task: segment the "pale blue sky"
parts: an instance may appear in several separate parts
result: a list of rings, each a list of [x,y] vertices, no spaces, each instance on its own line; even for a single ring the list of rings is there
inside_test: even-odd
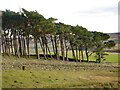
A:
[[[118,1],[120,0],[2,0],[1,3],[0,10],[11,9],[9,10],[18,11],[21,9],[19,8],[24,8],[28,10],[36,10],[46,18],[53,17],[58,19],[58,22],[62,22],[66,24],[74,25],[74,26],[78,24],[79,25],[85,27],[90,31],[98,31],[108,33],[118,32]]]

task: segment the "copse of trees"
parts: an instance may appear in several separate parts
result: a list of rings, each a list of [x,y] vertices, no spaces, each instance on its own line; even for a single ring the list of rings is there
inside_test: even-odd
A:
[[[58,23],[55,22],[57,19],[51,17],[47,19],[36,11],[28,11],[24,9],[21,10],[23,11],[17,13],[9,10],[3,11],[2,18],[2,35],[1,33],[2,41],[2,49],[3,55],[7,54],[10,56],[12,55],[10,54],[16,55],[20,58],[22,56],[29,56],[30,54],[30,50],[29,52],[30,46],[30,40],[33,39],[34,39],[34,44],[36,56],[37,59],[40,59],[39,49],[39,45],[43,53],[45,59],[48,59],[48,55],[50,55],[51,59],[53,58],[52,52],[57,60],[61,59],[60,58],[60,51],[62,56],[61,56],[63,61],[69,61],[68,56],[68,52],[71,48],[72,52],[73,58],[76,62],[81,61],[79,62],[83,61],[84,63],[85,56],[84,58],[83,51],[84,51],[87,58],[87,62],[89,62],[89,57],[94,53],[96,53],[96,57],[97,57],[96,61],[101,62],[101,60],[105,57],[103,57],[105,54],[105,48],[111,48],[115,46],[115,42],[111,40],[109,41],[107,40],[111,37],[109,35],[101,32],[91,32],[87,30],[87,29],[83,27],[78,25],[74,26],[68,25],[65,24],[60,22]],[[48,41],[50,41],[52,45],[52,51],[50,48],[48,44]]]

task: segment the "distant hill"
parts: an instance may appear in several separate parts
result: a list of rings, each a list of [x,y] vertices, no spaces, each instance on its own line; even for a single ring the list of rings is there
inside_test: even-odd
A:
[[[120,44],[120,41],[118,40],[120,37],[120,33],[107,33],[110,35],[110,39],[114,40],[116,42],[114,43]]]

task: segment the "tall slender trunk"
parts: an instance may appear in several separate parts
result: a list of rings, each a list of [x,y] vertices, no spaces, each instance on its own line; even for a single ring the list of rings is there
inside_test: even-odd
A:
[[[57,44],[57,56],[60,60],[60,39],[58,39]]]
[[[42,44],[40,38],[39,39],[40,45],[42,49],[45,60],[47,59],[45,53],[45,49],[44,49]]]
[[[66,43],[68,42],[65,42],[66,52],[66,61],[68,61],[68,50],[69,48]]]
[[[47,59],[48,57],[48,53],[46,43],[45,38],[45,34],[42,38],[43,45],[46,55]]]
[[[14,52],[15,56],[17,51],[16,50],[16,41],[15,43],[16,39],[15,31],[14,30],[13,39],[13,44],[14,48]]]
[[[74,49],[71,41],[70,43],[72,50],[73,58],[76,62],[76,59]]]
[[[1,50],[2,52],[1,48],[2,44],[1,35],[0,36],[0,56],[1,54]]]
[[[18,35],[19,47],[19,51],[21,56],[22,56],[22,52],[21,43],[21,39],[19,35]]]
[[[30,54],[29,53],[29,36],[28,34],[27,41],[27,46],[28,56],[28,58]]]
[[[21,49],[22,53],[21,53],[23,56],[23,44],[24,42],[22,34],[20,38],[21,38]]]
[[[2,44],[1,43],[1,39],[0,42],[0,55],[2,50],[1,49]],[[0,38],[1,38],[1,37],[0,36]]]
[[[13,40],[10,35],[11,46],[10,44],[11,48],[11,52],[13,55]]]
[[[7,53],[7,49],[6,38],[6,34],[4,29],[4,47],[5,51],[4,49],[5,53]]]
[[[101,53],[99,53],[99,63],[101,63]]]
[[[16,30],[14,30],[13,39],[14,47],[14,51],[15,55],[20,55],[18,53],[17,41],[16,36]],[[20,56],[18,56],[18,57],[19,57]]]
[[[76,45],[76,47],[76,62],[78,62],[78,55],[77,50],[78,52],[77,47]]]
[[[10,41],[8,36],[8,54],[10,58],[11,56],[10,45]]]
[[[54,41],[55,39],[55,44],[56,56],[57,60],[61,59],[60,58],[59,53],[59,44],[60,40],[57,41],[57,38],[55,34],[54,39],[55,37]],[[58,43],[57,44],[57,42],[58,42]]]
[[[15,30],[14,29],[13,39],[14,47],[14,51],[15,55],[17,55],[20,59],[20,54],[18,50],[17,40],[16,35],[17,31]]]
[[[84,61],[84,57],[82,47],[81,48],[81,52],[83,63]]]
[[[79,49],[79,59],[81,63],[81,58],[80,47]]]
[[[51,34],[51,39],[53,50],[55,56],[56,52],[55,54],[55,48],[52,36]]]
[[[2,43],[2,48],[3,56],[5,54],[5,50],[4,43],[5,42],[4,39],[4,35],[1,35]]]
[[[26,56],[27,55],[26,50],[26,38],[23,38],[23,55]]]
[[[38,45],[38,39],[36,38],[34,39],[35,45],[36,57],[38,60],[40,58],[39,54]]]
[[[44,37],[41,37],[42,43],[41,43],[43,48],[43,52],[44,52],[46,58],[47,58],[46,55],[45,48],[45,44]]]
[[[47,48],[50,55],[51,59],[52,57],[50,50],[48,46],[47,38],[45,36],[45,38],[46,50]]]
[[[62,57],[63,61],[65,61],[64,50],[64,46],[63,39],[61,39],[61,47]]]
[[[49,55],[50,53],[50,57],[53,58],[50,50],[47,44]]]
[[[89,62],[89,58],[87,49],[87,45],[85,49],[86,52],[87,62]]]

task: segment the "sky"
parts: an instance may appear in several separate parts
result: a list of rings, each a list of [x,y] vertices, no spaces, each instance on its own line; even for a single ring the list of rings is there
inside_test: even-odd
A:
[[[118,32],[118,4],[119,0],[1,0],[0,10],[3,10],[8,9],[12,11],[16,11],[16,12],[20,11],[20,8],[24,8],[28,10],[28,11],[32,11],[36,10],[46,18],[52,17],[58,19],[57,23],[58,22],[61,22],[70,25],[75,26],[77,25],[82,26],[86,28],[90,31],[95,31],[107,33],[114,33]]]

